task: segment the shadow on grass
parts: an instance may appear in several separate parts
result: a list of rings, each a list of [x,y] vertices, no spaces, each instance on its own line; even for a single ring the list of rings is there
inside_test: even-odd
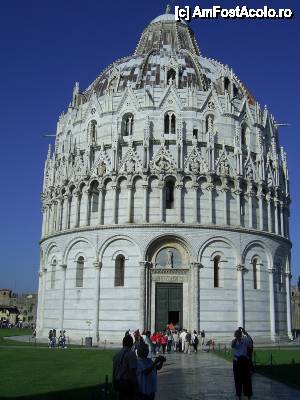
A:
[[[299,378],[300,374],[300,364],[293,363],[295,364],[291,364],[271,365],[273,366],[267,365],[259,365],[255,367],[255,372],[266,376],[272,379],[279,381],[296,389],[300,389],[300,382]]]
[[[114,400],[118,397],[113,392],[111,384],[101,384],[103,385],[98,385],[84,388],[80,388],[67,390],[62,391],[39,394],[33,394],[22,396],[23,395],[14,396],[10,396],[2,397],[0,394],[0,400]]]

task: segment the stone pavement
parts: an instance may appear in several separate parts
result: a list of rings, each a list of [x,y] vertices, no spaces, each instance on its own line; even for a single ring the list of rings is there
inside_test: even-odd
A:
[[[199,351],[198,354],[193,353],[189,355],[180,353],[174,353],[166,356],[167,362],[158,375],[158,390],[156,400],[210,400],[221,399],[227,400],[235,399],[235,393],[233,376],[231,363],[213,354]],[[300,399],[300,391],[291,388],[281,383],[277,382],[258,374],[253,374],[253,400],[292,400]]]

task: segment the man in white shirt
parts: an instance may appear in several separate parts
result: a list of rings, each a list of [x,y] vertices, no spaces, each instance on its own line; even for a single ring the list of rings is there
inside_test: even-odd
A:
[[[183,330],[180,334],[181,344],[182,353],[183,352],[185,351],[186,341],[185,342],[187,332],[184,328]]]

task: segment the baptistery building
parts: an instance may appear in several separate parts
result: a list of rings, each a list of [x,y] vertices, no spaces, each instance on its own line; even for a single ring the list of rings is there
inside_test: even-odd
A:
[[[266,107],[261,108],[254,96],[228,66],[203,55],[189,26],[184,22],[176,22],[174,15],[167,12],[153,20],[143,31],[133,54],[111,63],[84,91],[76,82],[68,109],[58,119],[54,149],[49,149],[45,165],[42,199],[43,219],[40,258],[37,331],[39,336],[47,336],[49,329],[65,329],[72,340],[92,335],[94,341],[119,341],[127,329],[162,330],[169,323],[191,330],[205,329],[208,338],[230,338],[236,326],[244,326],[254,337],[270,340],[291,335],[289,210],[290,200],[286,153],[278,142],[278,125]]]

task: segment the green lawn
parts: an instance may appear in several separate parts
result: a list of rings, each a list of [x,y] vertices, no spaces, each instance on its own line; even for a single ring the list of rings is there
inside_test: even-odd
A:
[[[28,329],[10,328],[12,329],[6,328],[1,328],[0,331],[0,338],[11,336],[18,336],[27,335],[31,335],[33,331],[32,329]]]
[[[255,366],[255,372],[271,377],[271,378],[282,382],[290,386],[300,389],[300,382],[299,378],[300,374],[300,349],[298,348],[281,348],[283,349],[274,348],[256,349],[253,359]],[[230,361],[232,360],[231,350],[230,352],[217,351],[214,353]]]
[[[10,328],[12,329],[5,328],[1,328],[0,331],[0,345],[19,346],[31,346],[35,344],[33,339],[31,337],[33,331],[32,329],[28,329]],[[5,337],[14,336],[23,336],[26,335],[30,335],[30,341],[20,342],[8,339],[5,339]],[[46,344],[43,345],[46,346]]]
[[[35,348],[16,348],[12,346],[8,346],[0,348],[0,357],[1,361],[0,368],[1,384],[0,399],[52,400],[81,400],[104,399],[104,385],[106,374],[111,383],[112,358],[115,351],[111,350],[61,349]]]

